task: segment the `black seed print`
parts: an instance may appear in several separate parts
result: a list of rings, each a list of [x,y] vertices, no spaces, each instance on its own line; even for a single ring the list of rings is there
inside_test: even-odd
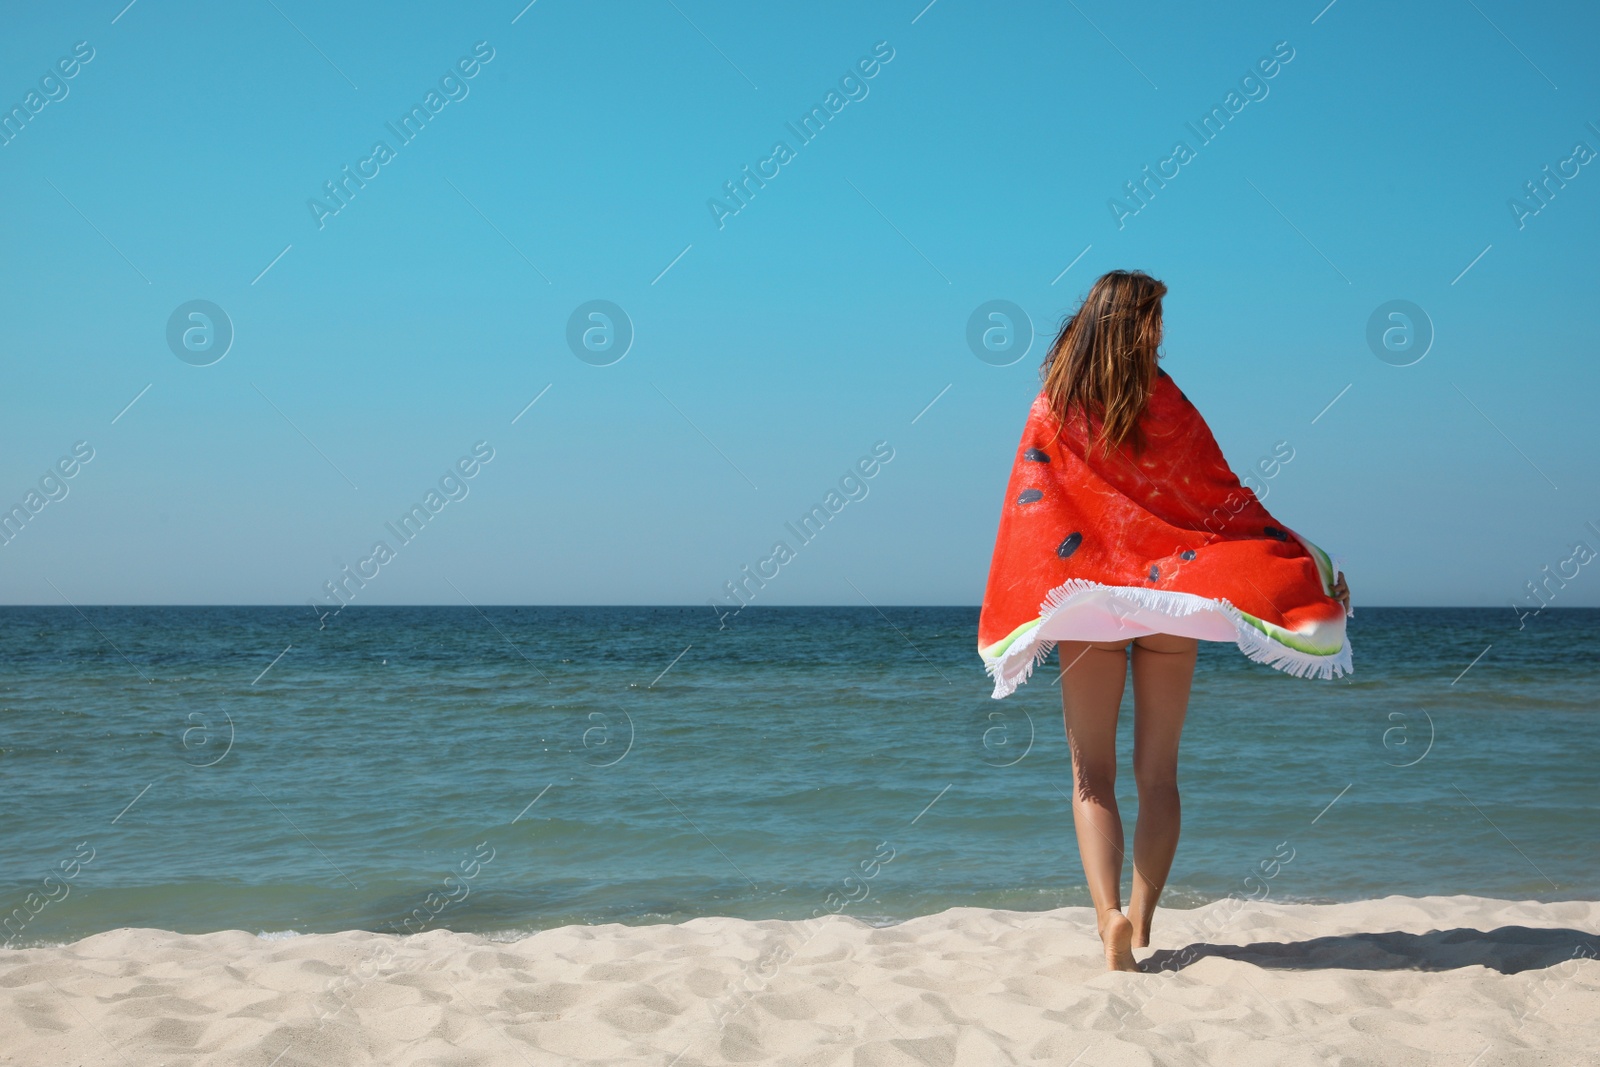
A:
[[[1056,551],[1058,556],[1064,559],[1068,558],[1076,552],[1082,543],[1083,537],[1082,532],[1074,532],[1065,538]]]
[[[1024,457],[1026,461],[1049,463],[1051,458],[1046,453],[1036,448],[1029,447],[1024,453]]]
[[[1035,489],[1028,489],[1021,492],[1017,501],[1018,505],[1023,505],[1039,501],[1043,496],[1042,491]]]
[[[1149,572],[1149,580],[1153,582],[1157,580],[1159,576],[1159,567],[1152,565]]]
[[[1193,550],[1186,550],[1180,553],[1180,558],[1184,560],[1192,560],[1196,558],[1196,552]]]
[[[1263,533],[1267,536],[1277,540],[1284,541],[1288,540],[1288,534],[1284,531],[1275,527],[1268,526],[1264,528]]]

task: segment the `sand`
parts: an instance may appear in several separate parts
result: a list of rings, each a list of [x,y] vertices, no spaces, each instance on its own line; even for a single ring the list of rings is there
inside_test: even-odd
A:
[[[0,1063],[35,1065],[315,1065],[774,1064],[931,1065],[1042,1062],[1100,1067],[1124,1064],[1306,1065],[1323,1064],[1600,1065],[1600,903],[1520,903],[1469,897],[1390,898],[1332,906],[1227,901],[1159,914],[1154,948],[1135,953],[1152,973],[1106,973],[1088,908],[1019,912],[959,908],[879,929],[840,915],[806,923],[706,918],[677,925],[564,927],[508,943],[439,930],[404,938],[363,932],[266,938],[240,930],[193,936],[148,929],[119,929],[64,946],[0,951]]]

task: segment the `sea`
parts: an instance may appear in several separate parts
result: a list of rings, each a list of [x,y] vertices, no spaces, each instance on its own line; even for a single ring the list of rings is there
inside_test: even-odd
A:
[[[67,942],[121,926],[195,933],[238,928],[267,938],[352,929],[395,932],[448,929],[508,940],[560,924],[672,924],[708,915],[781,920],[842,913],[879,926],[960,906],[1037,911],[1089,903],[1070,817],[1070,770],[1053,655],[1015,695],[996,702],[976,651],[975,607],[753,607],[721,621],[708,607],[352,607],[322,623],[305,607],[0,607],[0,943],[13,947]],[[1600,610],[1360,608],[1350,622],[1355,674],[1333,681],[1300,680],[1248,661],[1231,644],[1203,643],[1181,752],[1182,835],[1163,905],[1183,909],[1228,896],[1298,903],[1446,893],[1547,901],[1600,896]],[[1131,690],[1123,705],[1119,796],[1130,847],[1138,805],[1131,770]]]

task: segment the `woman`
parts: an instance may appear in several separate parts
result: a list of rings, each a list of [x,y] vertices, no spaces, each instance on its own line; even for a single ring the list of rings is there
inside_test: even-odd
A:
[[[1231,470],[1198,412],[1159,366],[1164,284],[1140,272],[1113,271],[1101,277],[1053,342],[1042,369],[1043,382],[1016,454],[980,619],[979,649],[1000,698],[1010,694],[1057,645],[1063,706],[1074,779],[1073,814],[1079,849],[1108,965],[1115,970],[1137,970],[1131,949],[1148,946],[1152,916],[1170,869],[1179,836],[1180,806],[1175,765],[1200,640],[1234,641],[1248,657],[1300,676],[1334,677],[1352,670],[1345,630],[1349,590],[1327,555],[1273,518]],[[1139,799],[1129,913],[1120,910],[1124,837],[1115,797],[1117,716],[1131,662],[1134,699],[1134,771]],[[1261,474],[1275,475],[1277,460],[1262,460]]]

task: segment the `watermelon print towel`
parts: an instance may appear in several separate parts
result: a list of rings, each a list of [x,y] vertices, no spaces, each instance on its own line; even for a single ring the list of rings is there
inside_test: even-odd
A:
[[[1331,596],[1335,569],[1327,554],[1276,520],[1231,471],[1201,415],[1165,373],[1160,371],[1141,423],[1147,446],[1137,457],[1123,450],[1086,458],[1088,444],[1081,418],[1063,428],[1041,392],[1030,411],[1008,486],[979,623],[978,646],[998,699],[1013,692],[1061,640],[1115,641],[1157,632],[1235,643],[1249,657],[1297,676],[1331,678],[1352,671],[1343,606]]]

